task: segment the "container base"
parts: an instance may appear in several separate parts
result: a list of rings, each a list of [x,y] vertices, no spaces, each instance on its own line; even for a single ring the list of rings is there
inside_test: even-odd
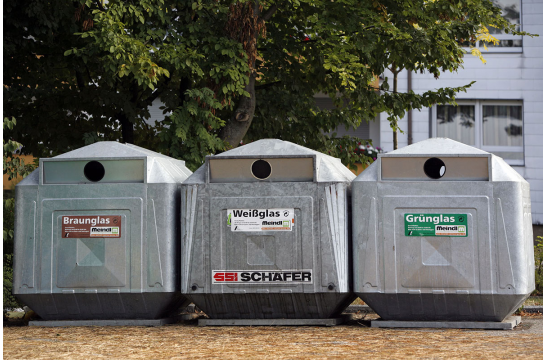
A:
[[[177,310],[182,307],[186,307],[191,302],[178,292],[143,292],[141,293],[75,293],[61,294],[57,293],[51,294],[14,294],[17,298],[40,316],[43,320],[56,321],[67,320],[65,321],[86,320],[94,321],[99,320],[122,320],[145,319],[150,320],[166,318],[178,314]]]
[[[199,316],[196,314],[185,314],[183,315],[159,319],[126,319],[104,320],[35,320],[29,322],[29,326],[52,327],[79,326],[159,326],[177,323],[178,321],[189,320],[193,320]]]
[[[355,293],[384,320],[399,321],[438,321],[453,322],[457,321],[500,322],[515,312],[524,302],[530,294],[493,294],[443,293],[439,294],[429,293],[418,294],[396,293],[383,293],[359,292]]]
[[[198,319],[198,326],[324,326],[328,327],[338,325],[346,322],[352,319],[352,314],[344,314],[339,317],[323,319]]]
[[[229,293],[185,294],[189,299],[200,309],[212,319],[224,319],[228,320],[237,319],[313,319],[328,319],[338,317],[349,304],[356,298],[354,294],[349,292],[341,293],[333,292],[327,293],[240,293],[235,294]]]
[[[407,321],[385,320],[380,319],[371,321],[371,327],[376,328],[443,328],[466,329],[479,329],[502,330],[512,330],[521,323],[521,316],[510,316],[501,322],[479,321]]]

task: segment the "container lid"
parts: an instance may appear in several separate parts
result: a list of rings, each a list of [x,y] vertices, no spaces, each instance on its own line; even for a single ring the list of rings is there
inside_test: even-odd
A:
[[[500,158],[490,153],[448,138],[430,138],[385,154],[379,154],[377,161],[375,162],[357,177],[355,181],[526,181],[517,172]]]
[[[350,182],[356,177],[339,159],[293,143],[277,139],[263,139],[236,148],[214,156],[208,156],[204,165],[185,181],[186,184],[191,184],[211,182],[223,183],[244,182],[292,182],[296,181],[319,182]]]
[[[443,155],[456,156],[488,156],[490,153],[448,138],[430,138],[404,147],[385,154],[379,154],[379,157],[399,157],[422,156],[439,156]]]
[[[135,183],[182,183],[192,172],[186,168],[184,162],[131,144],[125,144],[109,141],[92,144],[52,158],[41,158],[39,169],[29,177],[18,184],[22,186],[28,185],[71,184]]]

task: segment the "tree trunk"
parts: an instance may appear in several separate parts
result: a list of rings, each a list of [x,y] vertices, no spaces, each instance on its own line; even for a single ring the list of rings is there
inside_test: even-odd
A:
[[[237,147],[243,139],[251,124],[255,113],[256,101],[255,83],[256,79],[255,60],[250,65],[249,82],[244,89],[250,94],[249,98],[242,95],[237,106],[233,114],[222,129],[220,133],[220,137],[226,144],[227,150]],[[272,5],[263,15],[261,18],[262,21],[268,21],[277,10],[277,5]],[[255,38],[254,48],[247,50],[255,52],[251,58],[255,59],[257,52],[257,40],[259,36],[259,31],[254,30]],[[258,0],[254,0],[253,7],[253,13],[255,17],[260,17],[260,8]]]
[[[124,113],[120,113],[117,117],[121,124],[122,129],[122,138],[124,143],[127,143],[134,144],[134,128],[133,124],[127,117]]]
[[[254,116],[256,103],[255,94],[255,72],[250,75],[249,82],[244,89],[250,93],[250,98],[242,96],[234,113],[220,133],[220,138],[227,143],[226,148],[229,149],[236,148],[241,142],[250,126]]]

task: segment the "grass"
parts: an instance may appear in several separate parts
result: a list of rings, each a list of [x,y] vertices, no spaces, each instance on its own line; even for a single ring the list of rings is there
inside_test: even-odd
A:
[[[543,296],[531,296],[529,299],[528,298],[524,304],[524,306],[543,306]]]

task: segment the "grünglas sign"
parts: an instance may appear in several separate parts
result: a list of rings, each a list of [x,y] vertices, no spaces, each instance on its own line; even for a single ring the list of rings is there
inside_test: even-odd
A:
[[[404,214],[405,236],[450,236],[467,237],[467,214]]]

